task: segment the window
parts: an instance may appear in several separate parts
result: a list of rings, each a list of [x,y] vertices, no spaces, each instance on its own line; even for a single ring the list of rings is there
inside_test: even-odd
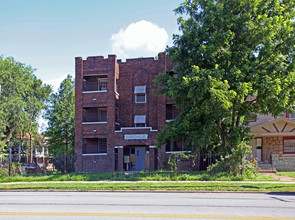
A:
[[[134,121],[135,127],[146,127],[146,115],[135,115]]]
[[[136,86],[134,91],[135,95],[135,103],[146,103],[146,86]]]
[[[183,139],[175,142],[173,142],[169,140],[167,140],[166,145],[166,152],[184,151],[192,151],[191,146],[185,146],[184,142],[186,142]]]
[[[146,103],[146,95],[144,94],[136,94],[135,97],[135,102],[138,103]]]
[[[103,79],[98,82],[100,82],[100,86],[99,90],[102,91],[107,91],[107,79]]]
[[[166,120],[171,120],[175,118],[178,114],[176,113],[178,113],[176,109],[176,106],[173,104],[166,104]]]
[[[295,137],[284,137],[283,153],[290,154],[295,154]]]
[[[83,91],[107,91],[107,75],[101,75],[97,76],[84,76],[83,79]]]
[[[92,154],[107,153],[107,139],[103,138],[86,138],[84,139],[83,140],[83,154]]]
[[[181,144],[182,143],[176,142],[174,142],[167,140],[166,147],[166,152],[175,151],[183,151]]]
[[[87,108],[84,108],[83,111],[83,122],[107,122],[107,109],[106,107],[100,108],[91,107]]]
[[[107,122],[107,112],[106,108],[99,108],[98,111],[99,118],[99,122]]]
[[[115,90],[118,94],[118,86],[119,80],[120,79],[116,78],[116,88],[115,86],[116,90]]]
[[[119,113],[118,109],[115,109],[115,122],[118,123],[119,123]]]

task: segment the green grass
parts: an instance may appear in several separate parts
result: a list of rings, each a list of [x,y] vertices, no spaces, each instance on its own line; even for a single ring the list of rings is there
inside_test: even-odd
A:
[[[227,182],[180,182],[176,181],[174,182],[105,182],[93,183],[89,182],[85,183],[53,183],[49,182],[43,183],[22,183],[0,184],[0,190],[66,190],[90,191],[93,190],[109,190],[113,191],[122,190],[144,190],[161,191],[165,190],[172,191],[235,191],[268,192],[295,192],[295,183],[290,184],[286,184],[278,182],[268,183]]]
[[[287,176],[295,178],[295,172],[276,172],[277,175]]]
[[[273,178],[264,176],[259,174],[253,175],[252,178],[247,178],[241,175],[237,176],[229,175],[225,173],[214,174],[212,173],[201,171],[190,171],[178,172],[177,174],[170,171],[156,171],[154,172],[145,171],[137,173],[132,174],[116,173],[118,172],[110,173],[76,173],[64,174],[58,173],[36,174],[30,174],[26,176],[17,175],[13,176],[0,176],[0,182],[26,182],[61,181],[100,181],[104,180],[119,181],[275,181]]]

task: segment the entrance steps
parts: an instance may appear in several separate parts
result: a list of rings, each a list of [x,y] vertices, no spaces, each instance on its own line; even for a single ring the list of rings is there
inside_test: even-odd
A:
[[[269,163],[258,163],[258,167],[257,172],[260,173],[276,173],[276,171],[275,167],[271,166],[273,165]]]

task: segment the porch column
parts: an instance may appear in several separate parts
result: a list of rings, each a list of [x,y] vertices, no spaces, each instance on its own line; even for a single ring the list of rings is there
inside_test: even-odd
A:
[[[115,146],[116,149],[118,149],[118,162],[117,160],[118,164],[118,172],[120,172],[124,171],[123,162],[123,146]]]
[[[155,150],[156,146],[149,146],[149,169],[150,171],[154,171],[155,169]]]

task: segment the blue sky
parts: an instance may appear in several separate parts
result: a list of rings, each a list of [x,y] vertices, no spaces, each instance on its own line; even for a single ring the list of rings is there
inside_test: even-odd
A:
[[[89,56],[101,55],[105,56],[116,53],[118,58],[156,56],[158,52],[163,51],[166,45],[172,45],[172,34],[178,32],[177,17],[173,11],[182,1],[176,0],[73,0],[0,0],[0,52],[4,57],[11,56],[21,62],[28,64],[37,69],[35,73],[37,77],[50,84],[56,89],[61,81],[68,74],[74,75],[74,58],[78,56],[85,58]]]

